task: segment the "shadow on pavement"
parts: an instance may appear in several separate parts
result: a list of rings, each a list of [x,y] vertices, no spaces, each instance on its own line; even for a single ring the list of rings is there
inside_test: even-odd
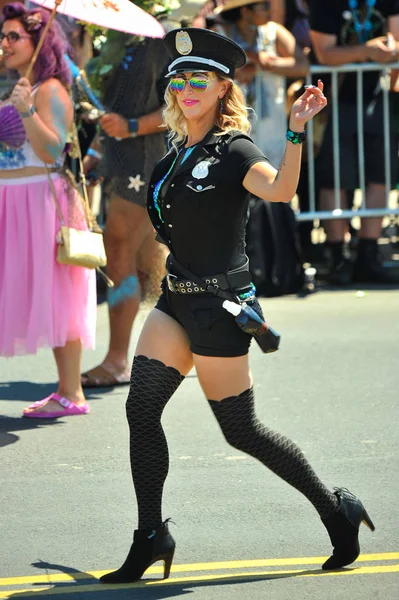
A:
[[[196,588],[205,588],[226,585],[237,585],[297,577],[307,575],[327,574],[322,569],[305,570],[287,574],[277,573],[248,575],[244,573],[235,575],[230,574],[222,575],[215,575],[215,579],[203,581],[199,576],[197,580],[193,576],[188,582],[177,581],[173,584],[173,579],[165,580],[165,582],[154,585],[148,585],[155,579],[145,579],[133,584],[123,584],[119,586],[103,585],[89,573],[78,571],[66,566],[52,564],[41,561],[32,565],[40,569],[46,569],[57,570],[70,575],[76,581],[67,583],[55,583],[51,589],[35,591],[33,587],[30,591],[14,592],[10,591],[8,598],[32,598],[44,596],[48,598],[57,597],[61,594],[77,600],[95,600],[101,596],[106,600],[126,600],[133,597],[140,600],[162,600],[170,598],[175,598],[188,594],[195,593]],[[344,571],[353,570],[349,568]],[[40,586],[44,584],[36,584]]]
[[[21,417],[9,417],[4,415],[0,415],[0,449],[6,446],[14,443],[19,440],[19,436],[10,432],[23,431],[33,429],[39,429],[49,425],[61,425],[61,421],[57,419],[29,419]]]
[[[58,382],[48,383],[38,383],[27,381],[10,381],[0,383],[0,401],[4,400],[5,401],[13,400],[18,401],[24,401],[28,404],[46,397],[57,390]],[[84,391],[86,398],[90,400],[102,398],[105,393],[113,391],[114,387],[110,388],[85,388]],[[128,391],[128,386],[125,387]]]
[[[57,383],[37,383],[26,381],[11,381],[0,383],[0,400],[11,400],[24,401],[27,403],[32,403],[45,397],[54,392],[57,386]]]
[[[35,383],[27,381],[12,381],[0,383],[0,401],[23,401],[28,405],[36,401],[46,397],[57,389],[57,383]],[[21,413],[21,417],[9,416],[0,414],[0,449],[16,442],[20,439],[14,432],[36,429],[40,429],[46,426],[50,426],[60,425],[64,422],[62,418],[49,419],[45,418],[42,419],[38,418],[32,419],[24,418]],[[104,390],[85,390],[85,395],[89,401],[102,398],[105,391],[111,391],[110,389]]]

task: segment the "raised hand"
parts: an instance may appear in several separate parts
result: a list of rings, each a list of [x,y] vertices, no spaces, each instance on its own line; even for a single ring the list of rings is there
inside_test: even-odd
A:
[[[27,112],[29,109],[32,103],[31,95],[32,91],[32,87],[28,79],[24,78],[20,78],[14,87],[10,97],[10,101],[15,107],[19,112]]]
[[[323,93],[324,84],[320,79],[317,86],[311,86],[307,87],[305,92],[300,96],[292,106],[290,118],[290,128],[296,131],[302,131],[306,123],[327,106],[327,99]]]

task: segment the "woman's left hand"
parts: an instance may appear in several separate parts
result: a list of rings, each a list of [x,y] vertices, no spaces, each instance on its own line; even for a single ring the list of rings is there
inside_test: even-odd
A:
[[[312,86],[306,89],[305,93],[299,97],[293,105],[291,110],[290,121],[290,128],[296,131],[302,131],[306,123],[323,109],[324,109],[327,104],[327,99],[323,93],[324,85],[320,79],[317,86]]]
[[[32,94],[32,87],[28,79],[24,78],[19,79],[14,88],[10,97],[11,102],[19,112],[27,112],[32,104],[31,92]]]

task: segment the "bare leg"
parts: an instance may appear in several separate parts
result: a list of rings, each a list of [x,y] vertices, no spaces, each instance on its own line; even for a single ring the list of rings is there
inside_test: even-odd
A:
[[[347,224],[345,220],[326,220],[323,224],[327,237],[328,241],[332,243],[344,241],[345,235],[347,231]],[[381,208],[385,207],[385,185],[372,183],[367,186],[366,204],[367,208]],[[363,220],[359,237],[369,239],[378,239],[381,231],[381,226],[382,220],[379,216],[378,218],[368,218]],[[322,189],[320,193],[320,204],[321,210],[333,211],[334,207],[334,190],[328,189]],[[346,195],[344,190],[341,190],[341,197],[340,204],[341,208],[346,208]]]
[[[346,220],[340,219],[328,220],[323,221],[323,226],[326,233],[327,239],[329,243],[339,242],[343,242],[348,228]],[[335,202],[334,190],[330,189],[321,189],[320,194],[320,208],[324,211],[330,211],[334,210]],[[340,208],[346,208],[346,195],[344,190],[341,190],[340,197]]]
[[[105,246],[107,254],[107,271],[110,277],[114,282],[116,290],[128,278],[137,277],[139,251],[150,234],[154,236],[150,220],[145,209],[113,194],[111,200],[104,237]],[[141,289],[136,278],[136,289],[126,295],[123,300],[109,308],[110,332],[109,348],[103,363],[82,376],[82,383],[86,385],[94,380],[99,385],[112,381],[119,377],[124,381],[129,382],[130,367],[128,363],[128,351],[133,323],[138,311],[141,299]],[[102,366],[108,370],[103,371]]]
[[[148,316],[142,329],[135,352],[135,356],[143,355],[149,358],[159,360],[169,367],[177,369],[185,377],[194,366],[193,355],[190,349],[188,336],[180,324],[168,315],[158,309],[154,308]]]
[[[248,355],[237,357],[214,357],[202,356],[195,354],[194,359],[199,381],[206,397],[213,400],[221,400],[229,396],[238,395],[252,386],[252,375],[249,368]]]
[[[82,345],[79,339],[68,343],[63,347],[54,349],[54,355],[57,365],[59,377],[59,384],[57,393],[65,397],[79,405],[85,403],[85,397],[81,386],[80,375],[82,352]]]
[[[152,230],[151,222],[144,208],[129,202],[121,198],[113,196],[105,230],[105,243],[107,254],[107,271],[117,287],[130,275],[137,275],[137,262],[139,250],[147,236]],[[109,310],[110,322],[110,340],[109,349],[104,362],[109,362],[124,369],[128,358],[128,351],[132,327],[140,304],[140,289],[137,295],[123,302]]]
[[[386,203],[385,193],[386,195],[386,187],[382,184],[370,183],[367,188],[366,197],[366,204],[367,208],[384,208]],[[370,218],[362,219],[361,227],[359,237],[365,239],[372,239],[377,240],[380,236],[381,232],[382,220],[381,216],[376,218]]]

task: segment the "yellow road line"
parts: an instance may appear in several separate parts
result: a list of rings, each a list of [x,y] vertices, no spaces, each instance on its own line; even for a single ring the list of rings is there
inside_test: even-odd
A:
[[[344,576],[372,574],[376,574],[399,573],[399,564],[391,565],[361,567],[338,571],[316,571],[312,572],[300,570],[282,571],[264,571],[218,574],[173,578],[166,580],[157,580],[112,586],[108,586],[99,584],[85,585],[74,585],[72,584],[56,588],[44,588],[7,591],[0,592],[0,599],[12,600],[13,596],[18,597],[30,597],[51,595],[74,594],[88,592],[105,592],[111,589],[115,590],[141,588],[151,585],[169,585],[184,584],[188,586],[198,583],[209,582],[215,582],[216,586],[218,581],[234,579],[241,579],[246,580],[250,579],[257,580],[290,577],[321,577]]]
[[[215,570],[254,568],[286,566],[315,565],[321,565],[329,557],[297,557],[295,558],[253,559],[252,560],[230,561],[172,565],[171,573],[178,573]],[[104,574],[110,571],[110,569],[98,571],[46,574],[4,578],[0,580],[0,586],[22,585],[29,584],[45,584],[83,580],[97,579]],[[399,552],[389,552],[391,553],[368,554],[361,554],[356,562],[370,562],[392,560],[399,560]],[[146,572],[148,574],[159,574],[163,573],[163,565],[150,567]]]

